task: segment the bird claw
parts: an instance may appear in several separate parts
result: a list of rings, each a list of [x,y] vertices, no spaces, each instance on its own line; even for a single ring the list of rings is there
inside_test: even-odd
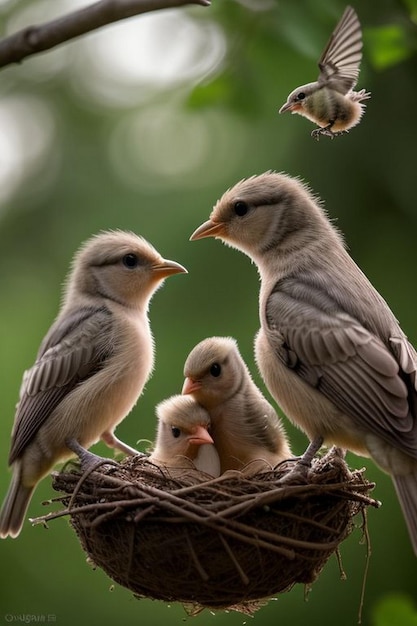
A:
[[[335,132],[330,129],[330,127],[319,127],[321,128],[314,129],[311,133],[311,137],[319,141],[319,139],[321,135],[330,137],[332,139],[336,138],[335,137],[349,133],[349,130],[343,130]]]
[[[281,485],[305,483],[313,460],[318,451],[323,443],[323,437],[318,437],[310,442],[310,443],[303,455],[297,459],[293,469],[279,481]]]
[[[74,452],[77,456],[80,462],[80,467],[83,472],[92,471],[98,467],[105,464],[118,465],[116,461],[102,457],[91,452],[82,447],[75,439],[73,439],[66,442],[67,447]]]

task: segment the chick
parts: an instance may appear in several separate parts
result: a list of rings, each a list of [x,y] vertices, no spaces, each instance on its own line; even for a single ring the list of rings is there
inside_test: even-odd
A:
[[[174,395],[157,405],[156,410],[158,421],[157,433],[155,447],[149,459],[156,464],[172,468],[194,467],[200,471],[215,477],[220,476],[220,465],[219,458],[210,433],[210,417],[207,411],[190,396]]]
[[[274,409],[266,400],[251,378],[249,371],[240,354],[236,341],[228,337],[210,337],[196,345],[187,358],[184,367],[185,379],[182,394],[190,394],[208,411],[211,421],[211,432],[220,460],[222,473],[231,469],[240,470],[248,465],[248,471],[256,472],[259,468],[268,469],[291,457],[291,451],[282,425]]]

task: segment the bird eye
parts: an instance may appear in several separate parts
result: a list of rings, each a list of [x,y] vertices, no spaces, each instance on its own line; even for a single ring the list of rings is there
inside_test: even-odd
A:
[[[243,201],[236,201],[234,205],[234,210],[237,216],[243,216],[249,211],[249,207],[247,203]]]
[[[303,92],[301,92],[297,94],[296,99],[299,101],[301,101],[305,99],[305,93]]]
[[[173,426],[172,428],[171,426],[171,431],[174,438],[176,438],[180,437],[181,434],[181,430],[177,427]]]
[[[217,377],[220,376],[221,372],[221,367],[218,363],[214,363],[211,367],[210,369],[210,373],[213,377]]]
[[[124,266],[130,269],[137,267],[139,263],[139,259],[138,259],[137,255],[133,254],[134,253],[129,253],[124,256],[122,260]]]

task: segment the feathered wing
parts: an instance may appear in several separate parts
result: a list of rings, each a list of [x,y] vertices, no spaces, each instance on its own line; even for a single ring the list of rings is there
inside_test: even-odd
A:
[[[20,391],[20,398],[17,408],[13,430],[9,461],[10,465],[18,458],[51,413],[68,393],[78,384],[95,373],[112,353],[112,345],[103,343],[102,336],[111,336],[112,315],[106,307],[81,309],[66,317],[64,321],[57,320],[45,338],[38,353],[36,362],[24,375]]]
[[[322,84],[325,83],[342,93],[345,94],[356,85],[359,76],[360,64],[362,57],[362,36],[360,23],[356,13],[352,7],[348,6],[332,34],[321,56],[318,64],[320,69],[318,82]]]
[[[327,294],[312,286],[303,289],[303,296],[292,283],[284,282],[271,293],[266,306],[267,334],[271,346],[278,357],[307,383],[316,388],[342,411],[353,418],[359,426],[364,427],[412,457],[417,458],[417,422],[409,395],[417,395],[409,378],[411,373],[401,370],[400,365],[382,341],[363,327],[360,322],[342,310]]]

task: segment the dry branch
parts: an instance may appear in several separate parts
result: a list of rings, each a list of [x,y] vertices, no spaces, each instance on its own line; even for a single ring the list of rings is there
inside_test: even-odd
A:
[[[194,4],[204,6],[210,6],[210,0],[102,0],[44,24],[29,26],[0,41],[0,68],[13,63],[18,63],[29,56],[51,49],[58,45],[107,25],[130,17],[148,12]]]

